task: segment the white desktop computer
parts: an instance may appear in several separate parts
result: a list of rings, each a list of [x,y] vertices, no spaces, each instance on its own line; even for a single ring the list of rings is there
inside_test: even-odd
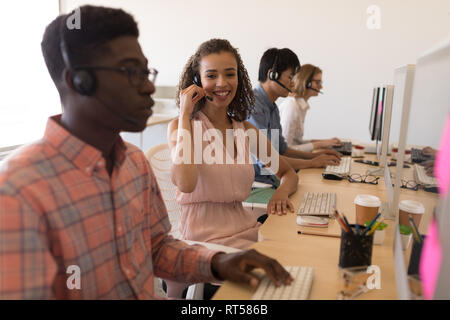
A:
[[[447,118],[450,112],[450,93],[447,88],[450,81],[450,36],[438,45],[421,56],[417,61],[416,67],[406,65],[405,89],[402,104],[401,123],[399,139],[398,154],[404,154],[407,138],[413,144],[430,146],[437,148]],[[438,231],[442,256],[432,299],[450,299],[450,192],[440,195],[440,204],[437,210]],[[410,299],[411,297],[406,266],[404,262],[404,256],[399,235],[398,216],[398,207],[400,187],[400,181],[402,177],[403,157],[398,157],[395,176],[395,185],[391,213],[396,219],[394,250],[395,269],[398,297],[400,299]],[[438,259],[437,255],[427,259]],[[409,121],[411,124],[408,132]],[[410,122],[410,112],[412,117]],[[450,166],[450,162],[445,165]]]

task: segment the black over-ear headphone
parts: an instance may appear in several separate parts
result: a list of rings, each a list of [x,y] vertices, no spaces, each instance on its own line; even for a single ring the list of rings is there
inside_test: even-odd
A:
[[[195,74],[193,79],[193,83],[198,86],[201,87],[202,87],[201,81],[199,75],[197,74]]]
[[[70,61],[69,51],[64,35],[64,25],[66,24],[66,20],[63,16],[60,27],[60,50],[63,60],[65,67],[69,70],[71,77],[73,85],[76,91],[82,95],[88,96],[92,95],[95,91],[97,86],[97,81],[96,77],[94,73],[87,69],[73,67]]]
[[[314,75],[316,71],[316,67],[314,67],[312,72],[308,79],[307,78],[306,87],[307,89],[311,89],[312,85],[312,80]]]
[[[312,83],[313,77],[317,69],[315,66],[311,74],[307,80],[306,85],[306,89],[309,89],[314,91],[320,94],[323,94],[323,92],[319,90],[312,87]]]
[[[269,79],[275,82],[280,86],[286,90],[290,93],[292,93],[292,91],[279,81],[280,76],[281,76],[279,72],[278,71],[278,49],[277,49],[273,65],[272,66],[271,70],[269,73]]]
[[[67,44],[64,37],[64,25],[67,19],[62,18],[60,29],[60,50],[63,60],[65,67],[69,70],[73,85],[75,90],[80,94],[86,96],[92,96],[97,88],[97,79],[94,73],[90,70],[86,68],[80,67],[73,67],[70,61],[69,52]],[[111,112],[133,125],[137,125],[138,121],[134,118],[129,116],[124,116],[120,114],[112,108],[107,104],[100,100],[98,97],[94,97],[95,99]]]
[[[275,50],[277,50],[276,53],[273,65],[272,64],[271,71],[269,73],[269,79],[273,81],[275,81],[279,80],[280,76],[280,75],[277,70],[278,54],[278,49]]]

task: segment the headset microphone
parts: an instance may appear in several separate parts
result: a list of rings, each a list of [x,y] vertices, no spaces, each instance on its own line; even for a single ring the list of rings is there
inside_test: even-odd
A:
[[[320,94],[323,94],[323,92],[312,87],[309,87],[311,88],[307,88],[314,91]]]
[[[308,79],[307,80],[306,85],[306,89],[309,89],[314,91],[320,94],[322,94],[324,93],[319,90],[312,87],[312,85],[313,77],[316,72],[317,68],[315,67],[314,67]]]
[[[291,90],[284,85],[280,82],[277,80],[272,80],[275,82],[279,85],[285,89],[290,93],[292,93],[292,90]]]
[[[117,111],[112,108],[107,104],[97,97],[93,95],[92,98],[93,98],[106,108],[112,113],[118,117],[122,119],[135,126],[138,124],[138,121],[134,118],[133,117],[120,115]]]
[[[293,92],[279,81],[281,75],[278,71],[278,49],[276,49],[276,52],[273,64],[269,73],[269,79],[275,82],[290,93],[292,93]]]

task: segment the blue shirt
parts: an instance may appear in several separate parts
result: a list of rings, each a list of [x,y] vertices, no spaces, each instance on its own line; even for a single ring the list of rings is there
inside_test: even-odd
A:
[[[268,132],[262,131],[271,142],[279,154],[283,155],[287,148],[287,144],[282,134],[282,130],[280,118],[279,110],[276,104],[272,103],[264,90],[259,83],[254,89],[255,102],[254,111],[249,119],[249,121],[259,130],[266,129]],[[278,180],[275,176],[265,175],[261,175],[262,164],[258,161],[254,166],[255,170],[255,181],[257,181],[276,185],[274,179]],[[278,143],[272,136],[271,129],[278,129]]]

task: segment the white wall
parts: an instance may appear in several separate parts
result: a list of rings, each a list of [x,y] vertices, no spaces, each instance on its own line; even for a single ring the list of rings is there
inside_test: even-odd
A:
[[[257,83],[258,64],[263,52],[270,47],[288,47],[298,54],[302,64],[311,63],[318,65],[324,70],[324,95],[310,100],[312,106],[306,124],[305,138],[324,138],[332,136],[369,140],[368,127],[372,87],[393,82],[394,68],[409,63],[414,63],[421,54],[450,33],[450,1],[446,0],[282,0],[233,0],[223,1],[201,0],[130,0],[122,1],[105,0],[99,1],[61,0],[62,8],[66,12],[82,4],[90,3],[123,8],[134,15],[139,24],[141,34],[140,42],[151,64],[159,70],[158,85],[176,85],[183,67],[189,56],[193,54],[200,43],[214,37],[226,38],[239,50],[253,82]],[[381,16],[381,30],[369,30],[367,26],[368,15],[367,8],[371,5],[379,5]]]

